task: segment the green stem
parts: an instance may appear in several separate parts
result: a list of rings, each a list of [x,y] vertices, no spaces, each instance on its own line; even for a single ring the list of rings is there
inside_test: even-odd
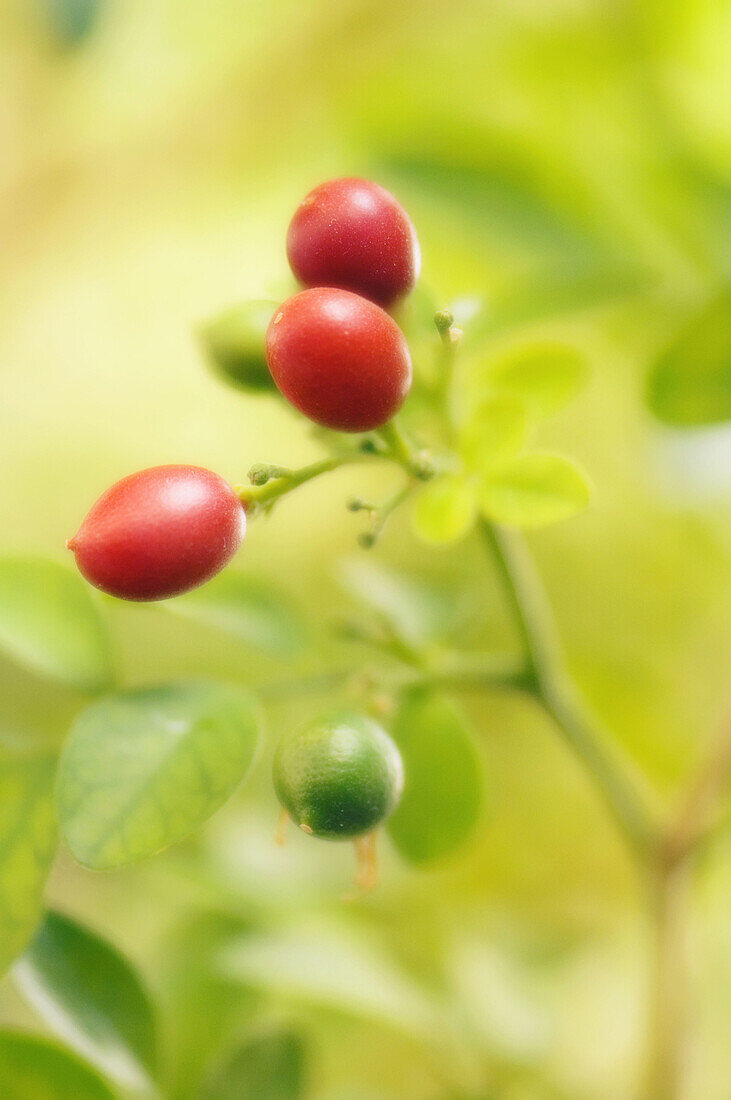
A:
[[[303,484],[323,474],[347,465],[368,460],[371,456],[360,453],[350,453],[346,455],[331,456],[295,470],[289,470],[279,467],[272,467],[274,475],[265,484],[248,486],[239,490],[238,496],[247,509],[255,509],[272,503],[282,496]]]
[[[645,861],[654,846],[654,832],[649,815],[637,790],[609,747],[606,737],[586,715],[561,665],[549,609],[544,593],[523,546],[507,533],[485,520],[480,520],[480,531],[501,580],[522,645],[526,662],[526,679],[523,686],[534,696],[554,722],[566,741],[583,764],[603,798],[611,814],[636,857]]]
[[[582,705],[577,699],[571,686],[564,683],[555,683],[548,688],[541,688],[537,697],[547,713],[551,716],[567,742],[588,771],[614,819],[638,860],[645,862],[650,857],[655,843],[655,831],[650,817],[634,784],[628,777],[626,768],[617,760],[617,754],[610,749],[608,738],[586,714]]]
[[[371,522],[370,528],[359,535],[359,544],[366,549],[372,548],[378,540],[391,516],[413,492],[415,487],[415,482],[410,481],[379,506],[368,509]]]
[[[715,818],[731,773],[731,722],[727,716],[718,738],[690,788],[682,805],[664,836],[651,870],[651,913],[653,937],[653,953],[649,999],[649,1045],[643,1093],[644,1100],[677,1100],[682,1091],[686,1008],[688,979],[683,931],[694,858],[703,842],[710,838],[717,824]]]
[[[298,469],[292,469],[260,463],[251,468],[250,476],[256,483],[239,489],[238,494],[240,500],[250,514],[269,507],[281,497],[316,477],[347,465],[380,459],[389,459],[405,469],[412,478],[425,480],[433,476],[434,469],[426,456],[413,450],[396,422],[392,420],[376,433],[385,445],[380,449],[350,451],[328,457]],[[411,489],[407,488],[395,501],[395,507]]]
[[[436,396],[445,411],[446,426],[450,440],[455,436],[455,430],[451,394],[456,357],[463,337],[462,330],[454,325],[454,318],[449,310],[440,310],[435,317],[435,323],[440,336],[441,344],[439,359],[437,363]]]
[[[477,659],[447,662],[441,667],[426,670],[404,667],[370,673],[363,665],[263,684],[256,690],[265,698],[272,701],[284,700],[311,693],[324,693],[351,684],[356,685],[361,682],[396,691],[417,687],[449,688],[482,691],[489,689],[513,690],[523,681],[524,669],[513,659],[497,654]]]
[[[648,1051],[641,1096],[646,1100],[678,1100],[682,1087],[685,1001],[687,997],[687,974],[684,962],[683,923],[687,904],[693,853],[714,828],[714,816],[731,772],[731,723],[727,724],[673,823],[665,833],[658,833],[642,798],[610,747],[610,742],[592,720],[588,719],[562,666],[547,601],[524,547],[507,533],[482,520],[481,533],[498,572],[521,640],[526,662],[525,685],[550,716],[591,777],[638,861],[650,899],[653,954],[649,999]]]
[[[550,613],[545,594],[529,559],[524,545],[504,530],[485,520],[480,520],[479,529],[499,577],[525,657],[528,677],[527,687],[532,691],[538,690],[540,683],[556,676],[557,650]]]
[[[671,864],[678,864],[692,855],[703,842],[709,840],[718,827],[718,814],[731,774],[731,715],[727,715],[706,759],[688,790],[683,803],[664,839],[664,859]]]
[[[387,455],[404,468],[410,476],[419,480],[427,480],[433,476],[435,470],[426,456],[422,453],[415,451],[402,431],[398,421],[394,418],[379,429],[376,433],[385,445]]]
[[[408,468],[413,460],[412,450],[397,421],[393,419],[378,429],[377,434],[385,444],[388,450],[396,460]]]
[[[678,1100],[682,1085],[687,982],[683,928],[689,887],[689,864],[685,862],[675,865],[660,865],[651,877],[650,915],[651,921],[652,951],[648,1003],[648,1047],[642,1091],[643,1100]]]

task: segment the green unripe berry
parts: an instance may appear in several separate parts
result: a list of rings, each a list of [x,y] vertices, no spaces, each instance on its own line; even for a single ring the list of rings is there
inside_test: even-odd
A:
[[[277,303],[266,301],[249,301],[232,307],[217,315],[200,330],[200,340],[209,363],[220,377],[239,388],[260,393],[277,391],[267,364],[265,354],[265,338],[268,325],[277,307]]]
[[[319,721],[303,730],[285,735],[280,742],[274,758],[273,777],[278,798],[295,823],[305,831],[326,839],[348,839],[370,832],[394,810],[400,797],[403,783],[403,768],[398,748],[379,724],[362,714],[347,711]]]

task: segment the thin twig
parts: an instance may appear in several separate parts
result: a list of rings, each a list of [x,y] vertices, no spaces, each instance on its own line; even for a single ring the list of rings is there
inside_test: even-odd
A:
[[[326,693],[331,690],[350,686],[356,689],[383,688],[399,691],[420,687],[481,691],[488,690],[515,690],[521,687],[524,676],[523,665],[513,659],[497,654],[472,660],[446,661],[439,668],[423,669],[403,666],[376,670],[358,666],[271,682],[258,687],[257,692],[268,701],[282,701],[306,694]]]
[[[677,864],[690,855],[715,827],[714,817],[731,777],[731,713],[725,717],[715,742],[689,790],[674,821],[667,833],[663,848],[663,859],[672,866]]]

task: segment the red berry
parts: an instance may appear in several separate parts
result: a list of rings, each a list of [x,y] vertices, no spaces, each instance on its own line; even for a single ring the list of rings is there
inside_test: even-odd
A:
[[[228,563],[240,547],[246,528],[246,519],[243,506],[231,487],[215,473],[197,466],[165,465],[142,470],[115,483],[96,502],[67,546],[74,552],[79,570],[90,583],[108,593],[128,600],[147,601],[175,596],[198,586],[210,579]]]
[[[381,426],[393,417],[407,396],[411,382],[411,361],[405,338],[392,318],[372,302],[348,291],[331,288],[315,288],[298,293],[283,304],[270,322],[266,339],[266,352],[269,368],[279,390],[294,406],[316,423],[332,429],[351,432],[368,431]]]
[[[323,183],[308,194],[299,207],[290,224],[287,240],[288,259],[296,277],[307,287],[329,286],[348,290],[363,295],[385,308],[412,289],[418,277],[420,266],[420,251],[414,228],[406,212],[390,193],[376,183],[356,178],[344,178]]]

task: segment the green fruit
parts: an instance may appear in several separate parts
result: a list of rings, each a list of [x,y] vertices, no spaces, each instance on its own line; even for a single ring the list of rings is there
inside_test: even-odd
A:
[[[215,317],[203,327],[200,333],[200,340],[210,364],[222,378],[239,388],[259,392],[276,392],[276,387],[271,376],[265,357],[265,336],[268,325],[277,307],[277,303],[266,301],[249,301],[230,308]]]
[[[402,761],[396,745],[380,726],[368,717],[352,712],[342,712],[332,717],[321,720],[301,731],[284,735],[275,754],[273,773],[275,789],[280,801],[293,820],[306,832],[328,839],[352,838],[371,831],[394,810],[400,797],[403,781]]]

